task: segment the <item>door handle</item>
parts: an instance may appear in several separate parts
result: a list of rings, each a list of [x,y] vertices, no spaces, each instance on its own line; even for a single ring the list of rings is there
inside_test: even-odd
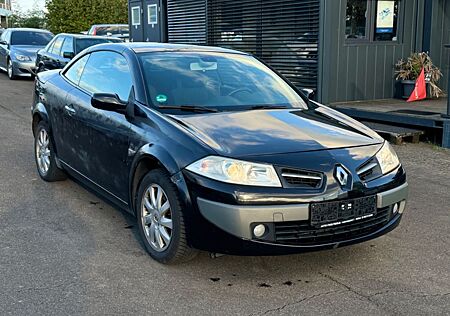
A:
[[[64,108],[67,114],[71,116],[75,114],[76,112],[76,110],[70,105],[66,105]]]

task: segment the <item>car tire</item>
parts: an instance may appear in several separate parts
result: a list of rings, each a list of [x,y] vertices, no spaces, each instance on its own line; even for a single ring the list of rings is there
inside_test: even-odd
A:
[[[14,71],[14,67],[12,62],[11,59],[8,59],[7,66],[7,73],[10,80],[15,80],[16,78],[15,72]]]
[[[54,152],[50,130],[46,122],[41,121],[38,125],[35,132],[35,140],[34,145],[35,159],[37,170],[39,174],[42,179],[48,182],[61,181],[66,179],[67,177],[66,173],[58,167],[56,163],[55,152]]]
[[[186,238],[185,222],[178,191],[175,185],[171,182],[169,173],[162,169],[156,169],[149,172],[142,180],[138,189],[136,200],[136,212],[139,232],[147,251],[153,259],[164,264],[174,264],[188,261],[194,258],[198,251],[188,246]],[[161,193],[161,198],[158,200],[159,193]],[[152,201],[151,194],[155,197]]]

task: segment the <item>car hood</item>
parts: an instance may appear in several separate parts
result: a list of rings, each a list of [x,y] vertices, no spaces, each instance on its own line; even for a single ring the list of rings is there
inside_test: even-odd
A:
[[[41,49],[45,47],[46,46],[42,46],[24,45],[15,45],[14,47],[13,45],[11,50],[15,52],[15,53],[19,53],[30,57],[36,56],[34,55]]]
[[[224,112],[209,114],[185,115],[172,115],[171,117],[190,131],[196,137],[221,155],[233,157],[237,157],[283,153],[313,151],[371,145],[380,143],[384,140],[376,133],[358,122],[338,112],[324,106],[319,106],[315,109],[258,110],[235,112]]]

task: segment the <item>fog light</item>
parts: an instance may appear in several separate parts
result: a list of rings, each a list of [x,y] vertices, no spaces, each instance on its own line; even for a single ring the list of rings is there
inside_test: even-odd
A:
[[[260,224],[256,226],[255,225],[253,232],[255,236],[255,237],[259,238],[263,236],[265,234],[266,230],[266,229],[265,225],[261,224]]]
[[[399,204],[397,203],[395,203],[393,207],[393,211],[392,209],[393,214],[396,214],[398,212],[399,208]]]

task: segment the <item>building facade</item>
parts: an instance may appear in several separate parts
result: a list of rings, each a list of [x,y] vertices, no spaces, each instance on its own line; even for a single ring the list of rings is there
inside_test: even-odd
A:
[[[9,0],[0,0],[0,28],[6,28],[8,24],[8,17],[12,14],[11,9],[11,1]]]
[[[220,46],[249,52],[261,58],[280,72],[300,88],[313,88],[316,92],[316,99],[324,103],[391,98],[396,95],[394,68],[399,59],[408,57],[412,52],[427,51],[444,74],[440,86],[446,89],[449,63],[449,53],[443,46],[450,43],[450,1],[442,0],[164,0],[129,0],[130,32],[133,41],[150,41]]]

